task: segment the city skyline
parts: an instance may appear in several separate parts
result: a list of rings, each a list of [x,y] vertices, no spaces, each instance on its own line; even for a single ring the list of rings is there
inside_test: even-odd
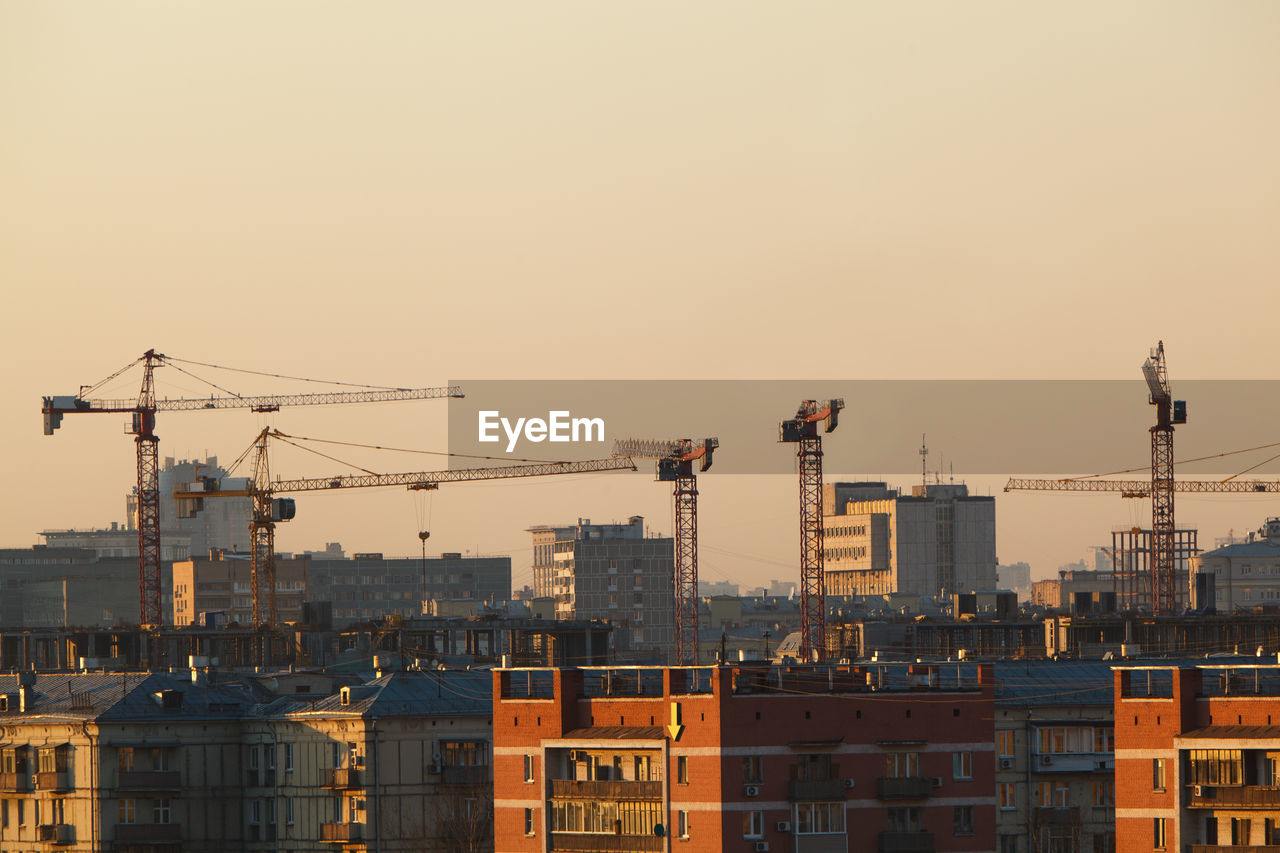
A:
[[[0,112],[17,131],[0,138],[0,270],[13,327],[0,343],[6,399],[0,418],[11,499],[0,525],[0,543],[25,547],[46,527],[108,525],[133,479],[133,449],[117,418],[68,418],[55,437],[41,436],[36,409],[41,395],[73,393],[152,347],[185,358],[294,375],[403,386],[442,385],[454,378],[733,378],[824,379],[1050,378],[1134,379],[1149,346],[1165,341],[1174,389],[1185,379],[1277,378],[1268,336],[1257,330],[1280,269],[1272,235],[1280,214],[1280,83],[1270,51],[1280,33],[1280,9],[1263,1],[1222,6],[1091,3],[1034,7],[994,2],[924,11],[882,4],[818,4],[800,12],[740,4],[503,6],[495,11],[392,3],[379,15],[354,5],[254,7],[252,28],[236,7],[6,5],[0,12]],[[511,553],[518,568],[528,524],[642,516],[669,532],[670,492],[640,475],[446,487],[432,499],[432,547]],[[788,578],[799,552],[792,478],[708,478],[702,480],[702,577]],[[1002,480],[963,474],[964,448],[938,447],[977,494],[997,494],[998,557],[1049,572],[1150,512],[1105,496],[1001,495]],[[340,540],[351,550],[417,552],[415,499],[390,489],[368,494],[306,498],[278,541],[288,551]],[[268,421],[288,433],[423,449],[443,449],[444,406],[427,401],[329,410],[283,410]],[[160,416],[161,455],[235,457],[267,419],[236,412]],[[1266,498],[1178,496],[1179,524],[1200,526],[1202,544],[1280,513]],[[827,480],[874,478],[907,487],[918,477],[918,459],[902,459],[901,472],[827,472]],[[488,539],[477,519],[493,511],[508,519],[503,537]],[[911,436],[939,426],[902,423]]]

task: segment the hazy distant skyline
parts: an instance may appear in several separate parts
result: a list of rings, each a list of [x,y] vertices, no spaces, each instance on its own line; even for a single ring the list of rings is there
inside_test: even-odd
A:
[[[1280,6],[1270,2],[1208,3],[694,3],[268,3],[14,3],[0,10],[0,274],[5,296],[3,439],[8,508],[0,518],[0,545],[28,546],[45,527],[102,525],[123,518],[122,496],[134,480],[133,445],[114,416],[68,417],[55,437],[40,435],[40,396],[73,393],[151,348],[186,358],[297,375],[394,385],[439,385],[453,378],[1135,378],[1147,348],[1164,339],[1173,381],[1196,378],[1278,378],[1269,322],[1280,268],[1280,68]],[[512,553],[518,586],[529,524],[643,514],[669,532],[670,492],[645,475],[452,487],[433,498],[432,548]],[[753,583],[792,576],[798,548],[795,482],[782,478],[705,480],[700,508],[703,577]],[[1049,571],[1145,512],[1110,496],[999,496],[998,556]],[[417,553],[415,498],[395,489],[299,498],[299,518],[279,531],[279,546]],[[406,447],[443,448],[444,408],[432,402],[282,412],[269,421],[288,432]],[[161,416],[161,455],[235,457],[267,420],[244,412]],[[1280,513],[1270,499],[1178,497],[1179,524],[1200,524],[1202,543]],[[919,459],[903,459],[902,472],[827,472],[913,482]],[[938,447],[961,475],[965,449]],[[1257,444],[1277,439],[1268,424],[1257,425]],[[935,425],[902,423],[915,436]]]

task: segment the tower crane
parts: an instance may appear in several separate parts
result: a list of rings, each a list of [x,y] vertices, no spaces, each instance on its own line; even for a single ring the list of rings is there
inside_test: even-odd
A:
[[[65,414],[112,413],[131,415],[126,431],[135,436],[137,459],[137,523],[139,546],[140,624],[159,625],[162,621],[161,594],[160,495],[158,456],[158,437],[155,432],[155,415],[161,411],[186,411],[246,408],[256,412],[274,412],[285,406],[320,405],[463,397],[459,386],[424,388],[377,388],[370,386],[361,391],[282,395],[244,396],[227,393],[207,397],[167,399],[157,399],[154,372],[156,368],[170,366],[197,379],[179,364],[199,364],[167,356],[150,349],[140,357],[93,386],[82,386],[76,395],[42,397],[44,435],[53,435]],[[138,365],[142,366],[141,388],[136,399],[99,399],[88,395]]]
[[[192,517],[203,509],[204,498],[247,497],[252,499],[250,568],[251,610],[253,623],[273,628],[277,624],[274,531],[276,523],[293,519],[297,513],[293,499],[275,497],[279,494],[365,487],[404,486],[411,490],[434,489],[445,483],[638,469],[630,458],[612,458],[571,462],[542,462],[491,467],[385,474],[370,473],[312,478],[272,479],[269,470],[268,440],[297,438],[268,427],[262,430],[251,447],[230,467],[234,468],[252,451],[254,455],[251,483],[248,489],[223,490],[218,478],[204,478],[174,493],[180,517]]]
[[[801,551],[801,619],[800,654],[804,660],[821,659],[825,656],[825,587],[822,512],[822,438],[817,425],[822,424],[824,433],[831,433],[838,426],[838,412],[845,407],[843,399],[831,399],[825,405],[813,400],[803,401],[792,419],[780,423],[780,443],[798,443],[800,491]]]
[[[1186,406],[1184,401],[1174,401],[1171,396],[1162,340],[1141,367],[1149,389],[1149,403],[1156,407],[1156,424],[1150,428],[1151,437],[1152,565],[1152,590],[1153,610],[1157,615],[1176,613],[1177,583],[1175,572],[1175,554],[1173,426],[1186,423]]]
[[[698,472],[705,472],[712,466],[713,453],[719,446],[718,438],[706,438],[698,442],[690,439],[664,440],[624,439],[616,441],[613,453],[615,457],[656,460],[656,477],[659,482],[674,482],[674,522],[675,532],[673,573],[675,598],[676,665],[696,665],[698,660],[697,490],[694,463],[698,461]]]

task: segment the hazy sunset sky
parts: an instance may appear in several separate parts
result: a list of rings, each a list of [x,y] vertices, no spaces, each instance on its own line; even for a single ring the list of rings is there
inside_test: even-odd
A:
[[[425,386],[469,378],[1135,378],[1149,347],[1163,337],[1175,386],[1179,378],[1280,378],[1274,330],[1280,262],[1280,8],[1275,2],[663,3],[1,2],[0,26],[0,279],[4,291],[1,546],[28,547],[43,528],[100,526],[123,518],[123,496],[134,481],[133,447],[118,415],[68,417],[55,437],[40,434],[39,399],[97,381],[150,347],[185,359],[355,382]],[[526,526],[587,516],[600,521],[640,513],[669,533],[670,493],[647,474],[444,488],[433,500],[431,549],[512,553],[516,585],[529,580]],[[752,583],[797,575],[796,485],[791,478],[705,478],[701,508],[702,578]],[[998,556],[1050,571],[1149,511],[1116,497],[1001,496]],[[279,547],[417,553],[418,499],[396,490],[299,497],[299,516],[277,534]],[[443,402],[284,411],[270,421],[290,433],[443,450]],[[161,456],[235,458],[265,421],[245,412],[161,415]],[[1179,499],[1179,523],[1201,525],[1201,543],[1280,514],[1274,499]],[[281,457],[281,474],[332,473],[332,465]],[[178,374],[162,375],[163,393],[208,392]],[[961,476],[965,449],[939,447]],[[1257,443],[1280,440],[1274,425],[1258,424]],[[233,390],[279,389],[242,376]],[[1097,470],[1143,464],[1137,459],[1100,460]],[[903,459],[904,485],[920,460]]]

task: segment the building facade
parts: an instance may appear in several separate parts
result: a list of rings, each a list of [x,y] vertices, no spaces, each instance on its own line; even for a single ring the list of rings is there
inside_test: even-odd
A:
[[[1192,559],[1192,577],[1199,573],[1211,576],[1214,593],[1214,607],[1220,612],[1233,612],[1261,607],[1280,607],[1280,519],[1267,519],[1261,529],[1244,541],[1226,545],[1203,553]],[[1197,608],[1203,608],[1203,604],[1197,602]]]
[[[860,596],[906,593],[946,601],[952,593],[994,589],[998,583],[995,543],[995,505],[993,497],[969,495],[965,484],[935,484],[914,487],[909,497],[879,481],[824,484],[824,555],[827,590],[829,595]]]
[[[216,552],[209,556],[178,562],[173,567],[172,625],[203,625],[201,614],[217,612],[225,613],[227,623],[252,624],[251,564],[249,558]],[[280,622],[301,622],[303,600],[316,600],[309,592],[308,579],[310,557],[289,558],[277,555],[275,562],[276,603]]]
[[[633,516],[626,523],[594,524],[587,518],[572,526],[542,526],[531,528],[535,558],[535,594],[546,569],[542,564],[550,553],[551,590],[557,619],[601,620],[613,623],[615,645],[620,652],[666,656],[674,646],[674,539],[646,536],[643,517]]]
[[[752,851],[924,853],[931,851],[991,851],[995,843],[992,680],[990,668],[979,667],[966,679],[935,667],[780,667],[746,665],[685,668],[506,669],[494,671],[494,766],[497,853],[545,851]]]
[[[1203,853],[1270,849],[1280,843],[1280,665],[1120,667],[1115,670],[1116,808],[1117,849],[1121,853],[1167,850]]]

